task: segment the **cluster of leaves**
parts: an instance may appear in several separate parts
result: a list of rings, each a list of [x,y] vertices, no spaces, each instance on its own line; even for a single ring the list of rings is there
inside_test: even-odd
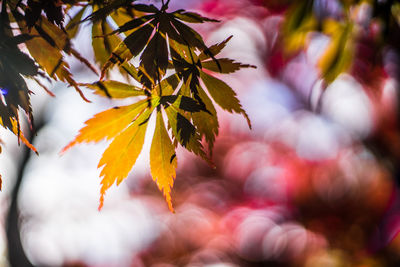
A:
[[[20,106],[29,116],[30,120],[32,120],[32,111],[29,100],[29,91],[24,79],[23,76],[33,77],[40,74],[39,69],[35,62],[26,54],[20,51],[18,47],[18,44],[25,42],[32,38],[32,37],[26,34],[22,34],[14,36],[10,25],[10,21],[6,9],[5,1],[3,2],[0,15],[0,87],[2,100],[0,104],[0,123],[5,127],[17,134],[20,135],[19,127],[18,110]]]
[[[69,64],[64,60],[64,55],[73,55],[96,72],[95,68],[73,48],[68,33],[62,28],[63,15],[61,3],[54,1],[29,1],[25,4],[21,1],[7,0],[9,1],[1,1],[0,44],[0,84],[2,99],[0,106],[1,124],[15,133],[27,143],[21,134],[18,113],[19,107],[25,112],[32,123],[33,119],[29,96],[31,93],[23,77],[33,79],[51,95],[53,94],[41,83],[41,78],[58,80],[63,81],[74,87],[80,94],[86,100],[69,70]],[[19,44],[24,44],[29,52],[30,56],[20,49]],[[46,16],[41,14],[42,9],[46,12]]]
[[[22,108],[31,118],[32,114],[29,102],[29,91],[22,76],[35,79],[45,89],[37,76],[45,77],[66,82],[80,93],[83,99],[87,101],[79,87],[87,87],[103,97],[118,99],[136,97],[131,105],[115,107],[100,113],[89,119],[74,140],[63,149],[63,152],[79,142],[98,142],[104,139],[113,140],[100,159],[98,167],[102,167],[100,209],[103,204],[104,196],[107,189],[127,177],[142,149],[150,117],[155,116],[156,123],[150,153],[150,167],[152,176],[158,187],[163,193],[172,212],[171,191],[176,174],[177,161],[176,150],[179,145],[199,156],[212,165],[211,157],[213,146],[219,127],[215,103],[226,111],[242,114],[250,125],[250,121],[231,87],[211,73],[233,73],[241,68],[252,67],[227,58],[215,58],[231,38],[208,47],[199,33],[186,24],[191,23],[218,22],[195,13],[182,10],[167,12],[169,1],[162,3],[160,9],[153,5],[138,4],[127,0],[103,1],[54,1],[40,0],[16,1],[3,1],[1,32],[0,50],[0,85],[4,93],[5,102],[0,111],[3,125],[19,134],[18,106]],[[101,66],[100,80],[93,83],[83,85],[74,80],[64,56],[69,55],[74,56],[96,73],[95,68],[73,48],[71,41],[77,34],[81,26],[89,23],[92,30],[92,44],[96,62]],[[114,66],[133,82],[129,84],[105,79]],[[77,12],[64,27],[64,16],[72,7]],[[14,36],[10,21],[17,25],[20,35]],[[25,44],[32,58],[18,48],[21,43]],[[139,65],[132,63],[134,58],[139,58]],[[208,150],[203,146],[205,142],[208,146]],[[7,64],[13,67],[1,67]]]
[[[230,73],[248,66],[225,58],[218,59],[214,57],[223,49],[230,38],[208,48],[200,35],[184,23],[202,23],[206,21],[216,22],[216,20],[203,17],[198,14],[181,10],[167,13],[168,2],[162,5],[159,9],[153,5],[135,4],[127,6],[125,2],[118,2],[108,5],[102,6],[85,19],[93,22],[93,36],[99,51],[95,50],[99,62],[103,64],[101,72],[101,78],[105,77],[111,66],[117,65],[142,86],[140,87],[111,80],[92,83],[84,85],[102,96],[114,98],[124,98],[143,95],[143,99],[131,105],[112,108],[96,115],[88,121],[75,139],[64,150],[78,143],[87,142],[97,142],[104,139],[113,140],[102,156],[98,166],[103,168],[101,172],[102,182],[100,204],[101,208],[106,190],[115,183],[119,184],[129,173],[142,149],[148,123],[152,114],[157,118],[150,153],[150,166],[152,177],[164,195],[172,212],[171,191],[176,173],[177,162],[176,151],[178,144],[211,163],[210,157],[215,137],[218,133],[218,120],[213,101],[227,111],[243,114],[250,123],[233,90],[224,82],[206,72]],[[116,30],[110,32],[110,27],[104,19],[104,14],[109,14],[119,26]],[[137,14],[122,25],[118,16],[110,11],[126,14]],[[123,34],[127,37],[116,45],[115,34]],[[132,65],[129,61],[137,56],[141,59],[138,67]],[[101,56],[111,45],[112,49],[107,50],[111,54],[106,61]],[[208,144],[209,154],[205,151],[202,143],[203,137]],[[98,23],[102,24],[101,30],[95,27]],[[164,122],[165,117],[169,123]],[[115,5],[120,5],[116,10]],[[208,92],[203,89],[204,85]]]
[[[21,108],[27,115],[31,128],[33,124],[33,118],[30,97],[31,92],[28,87],[24,78],[32,79],[36,82],[51,95],[53,95],[41,81],[42,79],[63,81],[74,87],[82,96],[86,100],[69,70],[69,65],[64,59],[64,55],[73,55],[95,72],[94,67],[73,48],[68,34],[62,26],[64,18],[63,2],[42,0],[38,1],[32,0],[26,2],[14,0],[2,0],[0,4],[1,8],[0,15],[0,95],[1,99],[0,108],[0,124],[11,131],[30,148],[37,153],[36,148],[29,143],[20,130],[19,109]],[[30,56],[20,49],[21,44],[25,46],[29,52]],[[70,4],[74,1],[64,1]],[[46,16],[42,15],[42,10],[45,12]]]

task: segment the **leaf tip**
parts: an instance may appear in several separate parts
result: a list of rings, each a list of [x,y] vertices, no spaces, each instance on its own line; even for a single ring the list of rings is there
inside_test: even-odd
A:
[[[172,199],[170,193],[171,192],[164,192],[165,199],[167,203],[168,207],[168,209],[169,209],[171,213],[175,213],[175,211],[172,204]]]
[[[248,115],[245,111],[245,110],[242,109],[242,112],[241,112],[245,119],[246,119],[248,126],[251,131],[252,127],[251,121]]]
[[[102,209],[104,205],[104,199],[106,188],[104,187],[104,183],[100,191],[100,195],[99,202],[98,211],[100,212]]]
[[[89,102],[87,103],[91,103],[91,101],[85,97],[85,96],[81,90],[78,86],[77,84],[72,84],[72,85],[84,101]]]
[[[172,205],[171,201],[168,202],[168,207],[170,211],[170,212],[175,213],[175,211]]]
[[[104,202],[104,198],[103,195],[102,195],[99,201],[100,201],[98,208],[99,213],[101,210],[102,210]]]
[[[59,153],[60,157],[61,156],[68,150],[78,142],[74,141],[76,140],[72,141],[63,148],[62,149]]]

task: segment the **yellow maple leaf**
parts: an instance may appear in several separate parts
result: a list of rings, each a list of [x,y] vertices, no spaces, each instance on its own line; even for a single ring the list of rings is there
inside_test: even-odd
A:
[[[173,213],[174,211],[171,200],[171,189],[173,186],[174,180],[176,176],[177,160],[173,143],[172,143],[164,124],[163,118],[161,112],[157,112],[157,118],[155,130],[151,147],[150,154],[150,164],[151,174],[153,179],[156,183],[160,191],[162,191],[167,202],[169,208]]]
[[[86,142],[86,143],[93,142],[98,142],[104,139],[110,139],[116,136],[130,124],[147,106],[147,100],[142,100],[134,104],[126,106],[112,108],[97,114],[92,118],[85,122],[86,126],[81,129],[79,133],[74,140],[64,147],[61,153],[65,152],[67,150],[76,144]]]
[[[127,128],[118,135],[104,152],[97,167],[99,168],[103,167],[99,177],[103,177],[102,181],[99,210],[101,209],[103,205],[105,192],[109,188],[117,181],[118,186],[128,175],[135,163],[142,149],[146,132],[148,120],[154,108],[149,108],[140,114],[138,118]]]

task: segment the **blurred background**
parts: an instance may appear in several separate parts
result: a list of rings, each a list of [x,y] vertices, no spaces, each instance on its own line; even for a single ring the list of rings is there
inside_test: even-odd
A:
[[[21,266],[211,266],[397,266],[400,256],[400,205],[399,192],[400,170],[400,148],[398,88],[399,60],[398,35],[400,8],[394,1],[356,1],[316,0],[312,1],[224,0],[183,1],[171,0],[170,9],[187,9],[222,21],[192,26],[203,35],[208,46],[234,35],[221,55],[257,67],[221,77],[236,91],[253,124],[253,129],[249,130],[243,118],[218,110],[220,129],[213,155],[216,169],[210,168],[204,161],[182,150],[178,152],[178,171],[172,195],[176,213],[172,214],[150,176],[148,155],[150,146],[148,142],[130,175],[121,185],[109,188],[102,211],[97,210],[100,185],[97,164],[107,143],[77,146],[60,157],[59,151],[75,136],[86,120],[98,112],[114,106],[116,102],[84,92],[93,103],[84,103],[77,93],[58,82],[52,85],[56,98],[51,98],[38,88],[32,98],[38,133],[32,137],[40,157],[28,152],[16,144],[15,138],[1,128],[2,141],[6,144],[0,157],[0,172],[3,177],[3,190],[1,194],[0,266],[9,266],[9,258],[15,257]],[[74,45],[86,58],[93,58],[88,32],[84,27]],[[79,63],[71,61],[76,81],[92,82],[99,78],[86,71]],[[385,12],[389,12],[393,21],[387,21]],[[124,79],[114,74],[113,79]]]

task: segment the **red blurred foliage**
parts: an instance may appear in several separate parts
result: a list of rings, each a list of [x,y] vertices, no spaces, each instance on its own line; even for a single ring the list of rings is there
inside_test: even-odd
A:
[[[400,259],[400,225],[396,219],[400,211],[399,197],[393,165],[400,162],[400,143],[397,119],[397,102],[394,94],[390,90],[390,78],[381,55],[375,25],[371,24],[371,28],[361,32],[356,42],[350,74],[361,84],[373,105],[374,129],[365,139],[356,138],[347,144],[342,144],[334,158],[308,160],[299,156],[295,146],[290,146],[282,140],[263,139],[250,135],[239,135],[224,128],[216,143],[214,158],[217,169],[213,170],[200,160],[188,157],[180,169],[174,190],[177,214],[169,217],[162,235],[141,256],[144,266],[203,266],[207,264],[224,263],[234,266],[325,266],[328,262],[336,266],[395,266]],[[210,1],[200,3],[200,9],[215,16],[247,16],[258,7],[252,18],[260,25],[270,15],[283,15],[291,1],[266,1],[262,0],[242,1]],[[281,36],[278,36],[264,55],[266,71],[274,78],[284,80],[283,71],[297,54],[289,55],[284,51]],[[265,37],[270,36],[270,29],[264,28]],[[228,121],[220,125],[229,125]]]
[[[293,54],[289,56],[288,54],[283,51],[282,44],[276,44],[272,49],[268,55],[266,57],[266,67],[272,77],[278,77],[285,68],[287,65],[297,54]]]
[[[175,266],[190,265],[202,266],[206,264],[226,262],[248,267],[256,264],[288,265],[300,266],[315,259],[316,255],[330,255],[332,249],[340,251],[343,264],[348,261],[356,265],[367,260],[381,261],[369,253],[369,246],[374,234],[390,204],[394,185],[389,173],[383,168],[358,145],[346,148],[339,152],[335,159],[310,161],[300,158],[293,149],[278,142],[262,142],[226,136],[218,140],[215,152],[219,169],[204,171],[205,167],[202,162],[196,162],[188,168],[184,167],[178,175],[184,178],[177,181],[174,197],[177,201],[177,215],[167,216],[164,233],[141,256],[145,266],[167,263]]]

